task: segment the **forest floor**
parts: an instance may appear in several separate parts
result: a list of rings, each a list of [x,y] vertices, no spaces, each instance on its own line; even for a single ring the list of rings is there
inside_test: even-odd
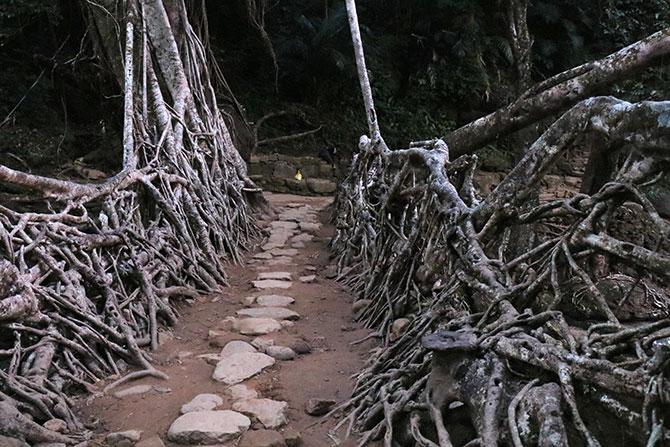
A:
[[[346,288],[329,277],[329,253],[327,244],[334,229],[328,223],[328,207],[333,199],[329,197],[307,197],[282,194],[267,194],[267,198],[277,214],[276,218],[261,223],[265,228],[298,227],[289,231],[292,236],[279,250],[297,246],[294,256],[276,255],[268,259],[259,259],[272,250],[267,245],[251,249],[244,265],[230,265],[228,269],[230,285],[218,293],[200,297],[183,307],[178,325],[170,331],[161,334],[162,342],[159,349],[151,354],[157,367],[170,376],[168,381],[147,378],[126,384],[103,395],[93,396],[79,402],[83,420],[90,422],[96,433],[97,445],[106,445],[104,439],[108,433],[129,430],[140,430],[146,446],[160,446],[157,436],[167,446],[177,445],[168,441],[166,434],[170,426],[180,415],[180,408],[198,394],[209,393],[220,396],[223,401],[216,410],[231,409],[236,401],[230,396],[229,385],[212,379],[217,357],[209,361],[199,356],[205,354],[219,354],[229,341],[242,340],[251,343],[257,337],[242,335],[232,328],[226,318],[236,316],[237,311],[250,307],[247,297],[275,294],[294,298],[295,302],[285,307],[300,314],[300,319],[283,324],[280,330],[261,336],[261,340],[271,339],[276,346],[293,347],[296,351],[309,353],[297,355],[294,360],[280,360],[242,383],[258,393],[260,397],[289,403],[285,414],[287,422],[275,430],[292,439],[298,431],[305,447],[340,445],[345,446],[353,445],[352,439],[339,444],[327,434],[337,418],[324,419],[306,414],[306,405],[310,399],[321,399],[339,402],[349,397],[353,386],[352,375],[361,369],[368,352],[375,342],[369,340],[353,346],[351,342],[364,338],[369,332],[353,322],[351,308],[353,296]],[[252,282],[260,278],[260,273],[288,272],[292,278],[288,289],[273,288],[262,290],[255,288]],[[251,429],[239,439],[223,445],[257,446],[272,445],[253,440],[248,434],[263,426],[252,416]],[[313,223],[297,222],[305,212]],[[129,389],[131,394],[121,398],[114,395]],[[312,278],[300,278],[315,274],[314,282],[307,282]]]

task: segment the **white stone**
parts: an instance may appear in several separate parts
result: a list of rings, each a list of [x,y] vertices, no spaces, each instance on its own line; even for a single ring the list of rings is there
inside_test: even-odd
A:
[[[254,390],[243,384],[237,384],[239,385],[234,385],[228,388],[227,392],[233,401],[252,399],[258,398],[258,392]]]
[[[266,354],[278,360],[283,360],[283,361],[296,359],[296,354],[291,348],[283,346],[268,346],[266,349]]]
[[[227,343],[223,348],[219,355],[222,360],[235,354],[245,352],[256,352],[255,348],[247,342],[239,340],[234,340]]]
[[[173,422],[168,431],[168,440],[181,444],[213,444],[224,443],[236,439],[245,431],[249,429],[251,422],[248,417],[238,412],[227,410],[219,411],[205,411],[189,413],[182,415]]]
[[[277,280],[271,279],[261,280],[252,281],[253,286],[258,289],[271,289],[275,288],[280,289],[287,289],[292,286],[292,282],[288,281]]]
[[[285,280],[289,281],[293,278],[290,272],[276,271],[278,272],[267,272],[259,273],[257,280]]]
[[[271,318],[277,320],[298,320],[301,316],[296,312],[283,307],[257,307],[255,308],[247,308],[236,311],[237,315],[241,317],[264,318]]]
[[[277,320],[270,318],[245,318],[236,321],[234,329],[244,335],[262,335],[281,330],[281,325]]]
[[[303,283],[311,283],[315,281],[316,279],[316,275],[304,275],[306,276],[301,276],[299,277],[299,281]]]
[[[259,353],[242,352],[230,356],[222,360],[218,363],[212,376],[214,380],[225,383],[229,385],[234,385],[243,381],[259,373],[266,368],[274,365],[275,359],[265,354]]]
[[[287,296],[279,295],[263,295],[256,297],[255,302],[257,305],[265,307],[282,307],[287,306],[294,303],[295,299],[291,297]]]
[[[258,420],[264,427],[270,429],[277,428],[287,423],[286,413],[288,409],[288,402],[278,401],[267,399],[250,399],[236,402],[232,405],[234,410],[251,416]]]
[[[181,406],[180,413],[184,414],[192,412],[206,411],[213,410],[217,407],[223,404],[223,400],[220,396],[213,394],[209,394],[200,394],[196,396],[189,402]]]

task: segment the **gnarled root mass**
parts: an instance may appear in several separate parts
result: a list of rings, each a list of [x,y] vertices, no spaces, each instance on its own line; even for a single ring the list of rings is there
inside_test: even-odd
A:
[[[223,260],[238,260],[241,248],[258,233],[249,215],[248,195],[258,192],[250,179],[219,111],[208,71],[205,45],[191,26],[183,1],[143,0],[126,2],[127,10],[118,13],[115,1],[82,3],[99,50],[117,70],[124,90],[125,110],[122,171],[105,182],[84,184],[66,180],[42,177],[0,166],[1,183],[20,192],[0,207],[0,336],[0,433],[33,441],[78,443],[84,428],[71,409],[71,396],[77,392],[98,390],[97,383],[111,375],[119,376],[107,389],[141,376],[166,377],[151,364],[151,356],[144,348],[157,348],[160,326],[173,324],[177,318],[176,304],[197,293],[213,291],[226,282]],[[68,436],[45,430],[40,424],[55,417],[67,422]],[[126,374],[127,364],[139,369]]]
[[[361,446],[371,439],[384,439],[384,445],[458,446],[531,445],[659,445],[670,437],[664,422],[669,414],[670,389],[666,384],[670,346],[670,240],[670,225],[657,211],[643,191],[665,174],[670,162],[670,102],[644,102],[633,104],[610,97],[596,97],[582,101],[565,113],[532,145],[523,159],[488,196],[481,198],[472,182],[477,169],[477,155],[465,155],[451,161],[447,145],[441,140],[418,142],[403,150],[389,150],[381,138],[361,137],[360,150],[337,198],[335,251],[342,281],[348,283],[367,304],[359,317],[384,340],[357,378],[353,397],[338,408],[349,413],[338,425],[362,433]],[[619,151],[621,163],[610,181],[592,195],[582,194],[538,204],[530,200],[554,162],[581,138],[598,134],[593,150]],[[517,228],[530,227],[533,240],[520,252]],[[402,319],[410,319],[403,332],[398,334]]]

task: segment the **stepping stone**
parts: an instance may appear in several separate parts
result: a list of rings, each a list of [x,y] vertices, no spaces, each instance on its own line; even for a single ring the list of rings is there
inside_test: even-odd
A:
[[[274,256],[290,256],[288,257],[294,256],[298,254],[298,250],[289,248],[290,249],[275,248],[270,251],[270,253]]]
[[[231,386],[227,389],[227,393],[233,401],[252,399],[258,398],[258,393],[254,390],[243,384],[239,384]]]
[[[284,360],[282,361],[292,360],[296,358],[296,354],[291,348],[282,346],[268,346],[266,349],[266,354],[278,360]]]
[[[309,271],[314,272],[318,271],[318,268],[316,266],[308,265],[304,267],[305,269],[305,270]]]
[[[280,289],[287,289],[291,287],[293,282],[288,281],[269,279],[264,280],[260,280],[252,281],[253,286],[258,289],[271,289],[275,288]]]
[[[253,417],[259,421],[265,428],[277,428],[287,423],[286,413],[288,409],[288,403],[283,401],[277,401],[263,398],[261,399],[252,399],[235,402],[233,405],[233,410]]]
[[[274,339],[269,338],[265,337],[255,337],[250,343],[260,351],[265,352],[265,351],[269,345],[270,346],[274,345]]]
[[[213,410],[217,407],[223,404],[223,400],[220,396],[213,394],[200,394],[195,396],[191,401],[181,406],[180,413],[184,414],[192,412],[206,411]]]
[[[297,242],[292,242],[291,245],[292,248],[297,248],[295,249],[303,248],[305,247],[305,243],[299,241]]]
[[[284,307],[294,303],[295,299],[291,297],[287,296],[279,295],[263,295],[256,297],[255,302],[257,305],[265,307]]]
[[[298,228],[298,224],[296,222],[288,221],[277,220],[270,223],[271,228],[281,228],[291,230],[296,229]]]
[[[279,271],[275,272],[263,272],[258,275],[258,280],[285,280],[290,281],[292,275],[288,272]]]
[[[239,340],[235,340],[227,343],[223,348],[219,355],[222,360],[235,354],[246,352],[256,352],[255,348],[247,342]]]
[[[300,276],[299,278],[299,281],[303,283],[313,283],[316,279],[316,275],[308,275],[304,276]]]
[[[277,320],[295,320],[300,319],[300,315],[296,312],[283,307],[259,307],[255,308],[248,308],[239,310],[236,312],[238,316],[242,317],[263,318],[269,318]]]
[[[281,325],[277,320],[270,318],[243,318],[245,319],[238,320],[235,325],[235,330],[244,335],[262,335],[281,330]]]
[[[218,411],[205,411],[188,413],[181,416],[173,422],[168,431],[168,440],[181,444],[218,444],[227,442],[236,439],[244,432],[249,429],[251,422],[248,417],[238,412],[227,410],[220,410]]]
[[[245,305],[250,306],[256,303],[257,297],[252,296],[248,296],[243,299],[242,302]]]
[[[294,262],[291,258],[287,257],[281,257],[277,258],[266,261],[266,264],[269,266],[290,265],[294,264]]]
[[[237,447],[286,447],[287,445],[282,435],[278,431],[264,430],[255,430],[251,431],[247,431],[242,437]]]
[[[300,233],[292,238],[292,241],[297,242],[309,242],[313,240],[314,236],[310,234],[306,233]]]
[[[266,368],[274,365],[275,359],[265,354],[259,353],[252,353],[244,352],[231,355],[218,363],[212,376],[214,380],[225,383],[229,385],[234,385],[256,375]]]
[[[315,223],[305,222],[301,222],[300,225],[300,229],[303,231],[312,233],[317,231],[321,228],[321,224]]]
[[[263,260],[272,259],[273,257],[274,256],[270,253],[268,252],[261,252],[256,254],[252,257],[255,259],[259,259]]]

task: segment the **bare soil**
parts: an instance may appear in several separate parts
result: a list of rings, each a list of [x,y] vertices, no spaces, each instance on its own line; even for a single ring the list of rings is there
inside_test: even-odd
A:
[[[335,417],[324,420],[307,415],[303,409],[310,398],[323,398],[341,401],[349,397],[353,386],[352,375],[360,370],[374,341],[351,345],[353,341],[364,338],[369,332],[353,322],[351,315],[352,294],[340,284],[323,276],[329,263],[327,243],[334,229],[327,222],[327,210],[320,212],[323,226],[316,238],[305,246],[294,259],[294,265],[278,266],[272,269],[291,272],[294,278],[293,287],[286,293],[297,300],[291,307],[303,317],[292,327],[268,336],[281,346],[297,339],[305,340],[312,348],[312,353],[298,356],[294,361],[279,361],[271,368],[244,383],[257,390],[262,397],[287,401],[289,405],[289,424],[280,430],[295,429],[301,432],[304,446],[315,447],[337,445],[328,432],[336,421]],[[179,408],[199,393],[215,393],[226,399],[226,385],[214,381],[211,377],[214,367],[196,356],[207,353],[218,353],[221,349],[209,346],[208,333],[221,320],[242,308],[244,297],[263,294],[252,290],[251,281],[257,278],[256,262],[250,258],[259,248],[252,247],[245,265],[230,265],[228,269],[230,286],[222,289],[220,293],[204,296],[182,307],[180,319],[157,351],[152,353],[156,365],[170,377],[167,381],[148,378],[129,383],[113,391],[140,384],[152,384],[160,390],[119,399],[109,394],[81,399],[80,408],[84,420],[94,425],[100,445],[104,445],[104,435],[110,432],[135,429],[143,431],[142,440],[157,435],[170,447],[165,435],[170,425],[179,415]],[[333,199],[326,197],[307,197],[268,193],[267,198],[274,207],[295,203],[309,204],[316,208],[325,208]],[[317,274],[316,283],[304,284],[296,280],[299,275]],[[254,338],[229,332],[230,340],[250,340]],[[306,271],[305,266],[317,266],[317,272]],[[338,445],[349,446],[355,443],[350,439]],[[232,402],[226,400],[221,408],[229,408]]]

